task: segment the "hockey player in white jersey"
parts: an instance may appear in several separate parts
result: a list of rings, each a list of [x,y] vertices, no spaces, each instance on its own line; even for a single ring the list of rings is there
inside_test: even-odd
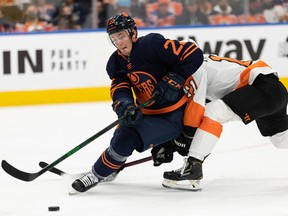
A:
[[[242,120],[245,125],[255,120],[261,134],[266,137],[269,137],[273,145],[277,148],[288,148],[288,127],[287,104],[288,99],[287,90],[279,80],[276,72],[268,64],[261,60],[253,61],[244,61],[213,55],[205,55],[203,64],[193,76],[186,82],[185,89],[186,93],[189,98],[189,104],[186,109],[190,109],[190,116],[184,118],[184,124],[192,127],[190,128],[197,128],[194,137],[188,135],[184,133],[179,137],[168,144],[161,145],[156,147],[152,150],[152,154],[155,166],[171,161],[173,157],[173,151],[180,149],[180,154],[189,156],[185,160],[183,167],[177,170],[164,173],[163,187],[170,188],[184,190],[201,190],[200,181],[203,177],[202,168],[203,161],[212,151],[220,137],[222,132],[222,124],[231,121]],[[207,99],[212,102],[206,104]]]

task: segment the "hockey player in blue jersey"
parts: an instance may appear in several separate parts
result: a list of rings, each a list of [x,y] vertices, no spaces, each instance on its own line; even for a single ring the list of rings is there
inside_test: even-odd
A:
[[[184,129],[188,135],[190,128],[194,135],[194,129],[189,127],[189,123],[185,121],[185,116],[189,115],[185,109],[187,98],[182,87],[183,87],[186,81],[201,65],[203,61],[203,54],[200,48],[194,42],[180,42],[176,40],[166,39],[160,34],[152,33],[142,37],[137,38],[137,28],[133,19],[126,12],[109,19],[106,30],[112,43],[117,49],[109,58],[106,69],[109,76],[112,81],[111,88],[112,107],[119,119],[124,115],[128,115],[115,130],[109,146],[102,154],[93,165],[91,170],[84,174],[81,178],[77,179],[72,183],[72,187],[79,192],[84,192],[97,185],[98,182],[104,181],[110,175],[116,172],[125,162],[134,150],[141,152],[177,137],[181,134]],[[139,109],[137,106],[152,98],[157,93],[156,99],[143,109]]]

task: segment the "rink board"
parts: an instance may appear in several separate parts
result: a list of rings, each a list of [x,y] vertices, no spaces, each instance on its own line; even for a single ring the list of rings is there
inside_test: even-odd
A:
[[[41,104],[80,102],[99,101],[105,101],[110,100],[110,96],[109,87],[111,82],[106,72],[106,64],[109,57],[115,48],[110,42],[106,34],[102,29],[97,31],[58,32],[48,33],[16,34],[0,34],[0,106],[7,106]],[[271,67],[277,71],[283,83],[288,87],[288,71],[287,67],[288,59],[288,25],[279,24],[277,25],[258,25],[236,26],[194,27],[186,27],[151,29],[146,28],[139,30],[139,35],[146,35],[152,32],[157,32],[162,34],[167,38],[185,40],[190,38],[194,39],[205,53],[213,53],[218,55],[241,59],[256,59],[260,58],[267,62]],[[237,37],[235,37],[235,31],[237,31]],[[21,43],[15,43],[15,41],[21,41]]]

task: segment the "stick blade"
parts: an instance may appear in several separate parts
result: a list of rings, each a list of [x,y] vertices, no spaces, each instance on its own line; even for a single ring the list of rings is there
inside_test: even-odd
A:
[[[4,171],[13,177],[23,181],[29,182],[32,181],[39,176],[39,173],[30,173],[24,172],[20,170],[19,170],[13,166],[8,163],[7,161],[3,160],[2,161],[1,165]]]

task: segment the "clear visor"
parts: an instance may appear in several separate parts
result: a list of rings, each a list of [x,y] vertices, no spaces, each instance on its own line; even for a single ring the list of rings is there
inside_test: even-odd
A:
[[[112,34],[108,35],[110,41],[115,47],[117,43],[123,41],[121,40],[125,40],[127,35],[130,36],[130,35],[127,29],[122,29],[124,30],[119,31]],[[126,35],[125,33],[126,31]],[[122,32],[123,31],[123,34]],[[119,34],[116,34],[117,33]]]

